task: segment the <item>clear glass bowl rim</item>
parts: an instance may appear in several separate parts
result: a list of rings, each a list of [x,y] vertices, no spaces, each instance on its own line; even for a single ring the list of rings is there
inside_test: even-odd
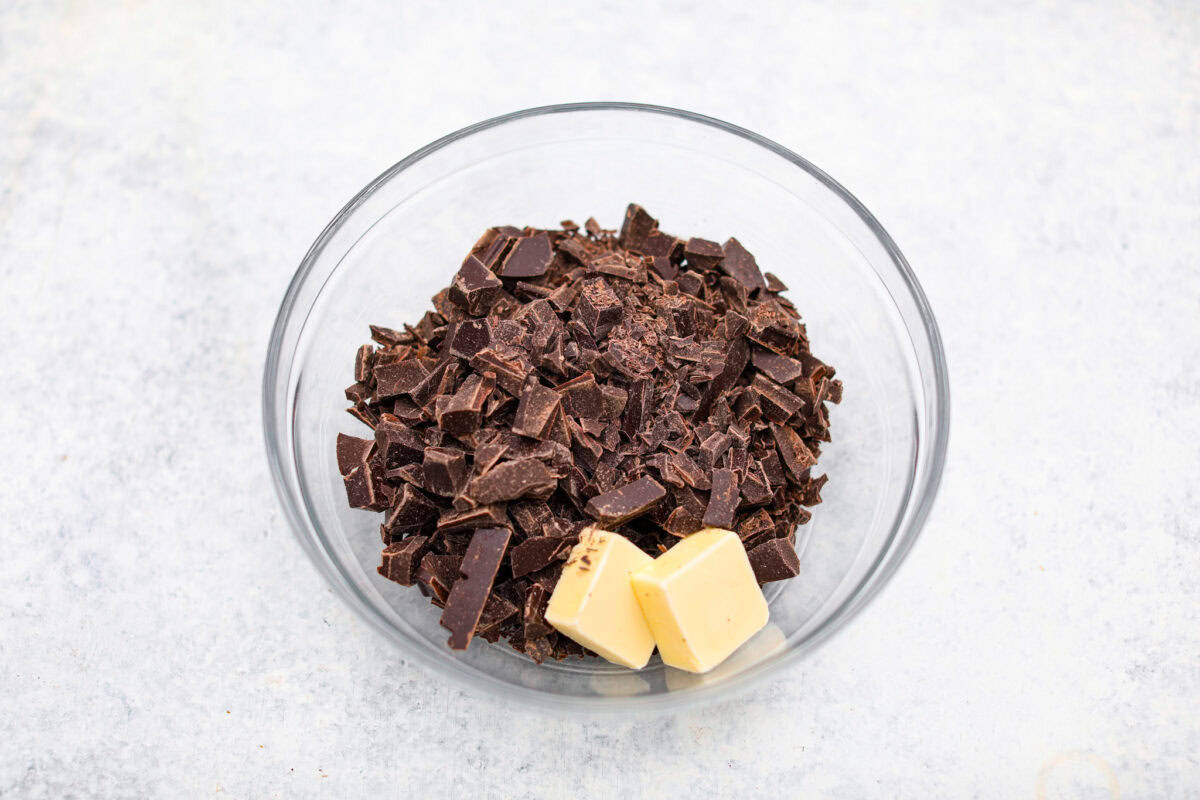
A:
[[[354,196],[325,227],[304,256],[285,293],[272,328],[263,375],[262,408],[266,452],[276,493],[295,536],[317,569],[358,616],[398,646],[426,672],[447,675],[434,660],[418,649],[406,649],[394,629],[350,587],[318,541],[324,538],[305,510],[301,488],[283,465],[291,450],[286,439],[288,402],[287,390],[293,363],[283,361],[283,346],[300,291],[329,240],[348,218],[382,186],[404,170],[446,146],[482,131],[532,117],[587,111],[628,111],[668,116],[717,129],[760,146],[809,174],[834,194],[860,218],[885,249],[914,302],[931,350],[932,381],[922,374],[922,387],[933,392],[925,397],[926,410],[932,408],[932,422],[924,445],[929,453],[928,468],[913,484],[905,504],[917,503],[894,530],[860,583],[820,626],[771,663],[754,667],[714,686],[635,697],[563,697],[486,678],[478,682],[451,670],[448,674],[452,682],[472,693],[484,693],[502,700],[518,700],[543,710],[624,711],[655,709],[718,699],[742,692],[808,654],[856,616],[884,587],[912,548],[932,508],[944,469],[949,437],[950,409],[948,367],[940,332],[926,296],[907,261],[887,231],[853,194],[817,166],[776,142],[751,131],[716,118],[665,106],[617,101],[567,103],[528,108],[493,117],[455,131],[420,148],[384,171]],[[287,380],[280,381],[280,367],[286,369]]]

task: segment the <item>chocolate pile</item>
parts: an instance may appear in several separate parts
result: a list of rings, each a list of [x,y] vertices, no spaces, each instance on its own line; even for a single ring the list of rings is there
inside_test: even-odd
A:
[[[809,475],[830,432],[825,402],[840,402],[842,389],[832,367],[813,357],[796,308],[780,294],[786,287],[732,237],[722,245],[703,239],[682,240],[658,230],[657,223],[641,206],[629,205],[619,236],[589,219],[583,229],[566,220],[559,231],[497,226],[485,232],[421,321],[400,331],[371,326],[373,341],[357,351],[349,412],[374,430],[371,440],[338,434],[337,459],[351,506],[384,512],[382,575],[406,586],[415,584],[441,608],[453,648],[465,648],[474,634],[493,642],[502,637],[537,661],[586,652],[547,624],[543,614],[562,567],[582,528],[593,522],[627,537],[647,553],[657,555],[680,538],[710,525],[736,531],[743,540],[760,584],[796,576],[795,528],[808,521],[827,477]]]

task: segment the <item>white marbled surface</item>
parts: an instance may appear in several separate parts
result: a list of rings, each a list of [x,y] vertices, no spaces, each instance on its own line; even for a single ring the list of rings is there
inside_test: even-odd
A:
[[[0,3],[0,508],[4,529],[0,581],[0,798],[405,797],[1200,798],[1200,7],[1193,2],[665,3],[570,4],[63,2]],[[284,287],[309,243],[344,201],[390,163],[434,137],[487,116],[551,101],[624,98],[691,108],[753,128],[804,154],[855,191],[893,234],[919,274],[941,323],[952,367],[953,425],[950,459],[940,498],[921,540],[892,584],[851,627],[787,676],[730,701],[661,718],[579,720],[509,712],[415,670],[332,596],[295,544],[275,503],[261,446],[258,384],[269,328]]]

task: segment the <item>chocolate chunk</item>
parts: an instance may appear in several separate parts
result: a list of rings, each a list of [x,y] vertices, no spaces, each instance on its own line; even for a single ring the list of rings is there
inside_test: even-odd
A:
[[[730,237],[722,247],[723,257],[719,268],[743,286],[750,290],[766,288],[766,283],[753,255],[744,248],[737,239]]]
[[[464,495],[476,504],[485,505],[521,498],[526,496],[544,499],[557,487],[557,478],[541,460],[528,458],[498,464],[483,474],[471,480],[464,491]]]
[[[587,502],[585,512],[602,523],[612,525],[619,525],[645,513],[659,503],[667,494],[663,486],[651,478],[646,476],[626,484],[618,488],[592,498]]]
[[[805,505],[812,506],[822,502],[821,491],[828,480],[828,475],[823,475],[815,479],[811,479],[805,487],[801,502]]]
[[[729,446],[733,439],[726,433],[714,432],[703,441],[700,446],[700,459],[704,468],[712,470]]]
[[[673,536],[682,538],[698,531],[704,526],[701,519],[695,516],[686,508],[678,507],[672,511],[663,525],[664,529]]]
[[[646,282],[646,272],[639,262],[635,265],[631,265],[626,259],[614,253],[607,253],[591,260],[587,264],[589,271],[640,283]]]
[[[429,361],[422,359],[411,359],[393,363],[376,363],[373,369],[375,388],[374,396],[376,400],[412,393],[427,377],[431,368]]]
[[[548,236],[542,234],[519,239],[509,252],[498,272],[503,278],[518,278],[537,277],[545,274],[553,259],[553,253]]]
[[[776,293],[782,292],[787,290],[787,286],[776,276],[770,272],[766,272],[764,275],[764,282],[766,287],[769,292]]]
[[[447,642],[452,649],[463,650],[467,647],[479,622],[507,546],[511,533],[508,528],[481,528],[474,533],[459,568],[462,577],[453,584],[441,618],[441,624],[452,632]]]
[[[447,433],[460,437],[468,435],[478,429],[481,421],[484,404],[495,387],[496,379],[492,373],[474,374],[469,376],[455,394],[438,407],[436,418],[438,426]]]
[[[471,367],[480,372],[490,372],[494,374],[498,385],[505,391],[512,395],[519,394],[532,368],[518,353],[503,352],[493,347],[487,347],[475,354],[470,360]]]
[[[829,382],[828,398],[829,402],[836,404],[840,403],[842,401],[843,393],[843,385],[841,380],[836,379]]]
[[[708,505],[702,521],[706,526],[728,529],[732,527],[734,522],[734,515],[740,500],[738,481],[736,474],[731,469],[717,469],[712,471],[711,482],[712,488]]]
[[[468,256],[455,276],[449,290],[449,299],[465,311],[475,316],[485,314],[500,296],[503,286],[500,280],[476,256]]]
[[[431,553],[427,553],[422,559],[417,571],[416,580],[433,592],[436,601],[444,605],[453,585],[457,582],[459,573],[459,566],[462,560],[462,555],[449,554],[443,555]]]
[[[468,319],[456,324],[448,340],[448,350],[451,355],[468,360],[491,344],[491,329],[486,320],[480,319]]]
[[[636,436],[650,416],[653,405],[653,383],[649,378],[637,380],[631,383],[628,392],[628,398],[624,406],[621,429],[627,437],[632,438]]]
[[[564,397],[564,408],[568,413],[577,418],[598,420],[605,415],[605,400],[592,372],[588,371],[556,387],[556,391]]]
[[[544,503],[532,502],[514,503],[508,507],[508,512],[520,531],[527,537],[534,537],[542,534],[544,524],[549,521],[552,515],[549,509]]]
[[[771,424],[770,429],[783,463],[791,475],[798,481],[804,480],[807,471],[816,461],[810,450],[805,445],[801,438],[792,428],[778,425]]]
[[[522,390],[512,426],[512,432],[532,438],[539,439],[546,437],[560,403],[560,395],[553,390],[536,383],[531,383]]]
[[[353,469],[343,477],[349,505],[353,508],[371,508],[376,504],[377,500],[369,464],[363,463]]]
[[[618,296],[603,278],[594,278],[582,285],[575,313],[584,324],[593,337],[600,339],[609,332],[622,318],[623,308]]]
[[[801,412],[805,405],[805,400],[788,391],[761,374],[756,374],[753,379],[751,388],[760,398],[759,404],[767,418],[773,422],[780,424],[785,422],[795,415]]]
[[[765,536],[773,533],[775,524],[770,514],[764,509],[759,509],[744,517],[738,524],[736,532],[744,543],[760,539]]]
[[[803,376],[803,368],[799,361],[771,351],[755,348],[751,357],[752,365],[769,378],[779,384],[788,384]]]
[[[521,577],[546,567],[570,551],[572,545],[569,540],[559,536],[535,536],[516,545],[511,549],[509,557],[513,577]]]
[[[784,311],[774,299],[754,307],[748,312],[750,326],[746,336],[765,348],[782,355],[793,355],[798,352],[802,336],[799,325],[795,318]]]
[[[760,463],[755,463],[753,469],[746,474],[740,484],[741,499],[743,504],[749,506],[759,505],[765,503],[771,499],[773,493]]]
[[[391,509],[383,526],[390,532],[418,528],[438,515],[438,508],[429,498],[409,484],[404,484],[396,494],[391,503]]]
[[[388,545],[382,552],[382,563],[378,570],[379,574],[388,579],[409,587],[415,582],[420,560],[424,556],[430,537],[417,535]]]
[[[718,398],[736,382],[748,362],[749,356],[749,349],[744,338],[739,337],[730,343],[723,357],[719,374],[710,382],[701,399],[695,414],[696,420],[702,420],[708,417]]]
[[[366,463],[375,445],[373,440],[363,439],[338,433],[336,443],[336,456],[340,474],[346,476],[356,467]]]
[[[761,584],[795,577],[799,572],[799,560],[793,545],[785,538],[775,538],[758,545],[747,553],[757,581]]]
[[[690,269],[702,272],[714,269],[724,256],[722,248],[715,242],[700,238],[694,237],[687,241],[683,252]]]
[[[395,346],[408,343],[411,339],[411,335],[406,332],[397,331],[392,329],[374,325],[370,325],[371,338],[378,343],[386,347]]]
[[[371,369],[374,352],[374,348],[368,344],[364,344],[358,350],[355,358],[354,377],[357,382],[366,382],[371,374]]]
[[[543,586],[535,583],[529,589],[525,597],[522,616],[523,628],[523,633],[526,640],[531,640],[546,636],[554,631],[553,627],[545,620],[545,613],[552,593]]]
[[[675,279],[681,292],[686,295],[698,297],[703,285],[703,279],[700,274],[690,270],[682,270],[677,275]]]
[[[375,429],[376,448],[386,471],[405,465],[421,461],[426,443],[416,431],[392,415],[384,414]]]
[[[711,480],[709,474],[684,453],[672,453],[666,460],[671,467],[687,486],[705,491],[711,489]]]
[[[456,448],[426,447],[423,456],[423,475],[425,484],[430,491],[442,496],[451,496],[456,495],[465,482],[467,470],[465,451]]]
[[[621,227],[618,242],[622,247],[634,250],[642,251],[651,232],[657,228],[657,221],[648,214],[641,206],[631,203],[626,210],[624,221]]]
[[[495,641],[504,623],[516,615],[521,610],[511,600],[495,591],[492,591],[485,603],[475,633],[490,641]]]

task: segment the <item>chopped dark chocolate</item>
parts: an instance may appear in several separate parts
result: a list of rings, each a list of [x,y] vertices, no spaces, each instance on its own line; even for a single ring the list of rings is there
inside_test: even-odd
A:
[[[452,649],[463,650],[467,647],[479,622],[512,533],[508,528],[484,528],[476,531],[472,537],[459,568],[461,578],[454,582],[441,618],[441,625],[452,632],[447,642]]]
[[[567,220],[556,230],[498,226],[485,231],[427,312],[409,326],[371,328],[372,341],[354,352],[352,385],[345,390],[350,413],[374,430],[373,437],[338,436],[335,450],[350,506],[384,512],[381,576],[418,587],[444,614],[456,646],[465,646],[472,633],[493,642],[503,639],[536,661],[588,654],[584,648],[555,632],[544,619],[545,606],[582,528],[593,522],[620,533],[651,556],[707,525],[738,531],[762,582],[794,574],[795,527],[808,521],[827,479],[809,474],[830,434],[827,404],[839,402],[844,392],[833,367],[813,355],[795,306],[779,293],[785,288],[736,240],[681,239],[663,232],[647,210],[631,204],[618,233],[589,219],[582,229]],[[481,569],[458,568],[472,549]],[[502,542],[485,545],[491,529],[503,529]]]

